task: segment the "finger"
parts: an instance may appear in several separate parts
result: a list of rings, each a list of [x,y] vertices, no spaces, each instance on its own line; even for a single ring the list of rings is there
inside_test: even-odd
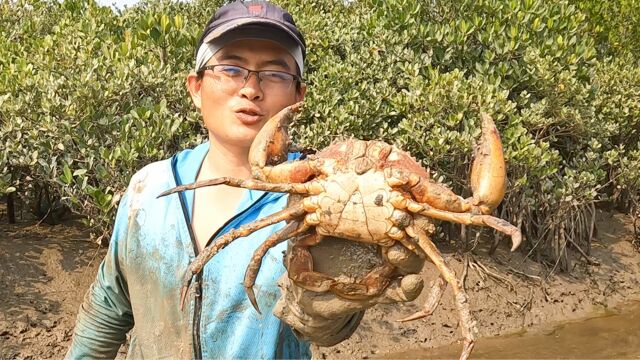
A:
[[[365,300],[350,300],[341,298],[331,292],[317,293],[298,288],[292,283],[291,290],[298,293],[297,300],[299,306],[308,314],[314,316],[318,316],[328,318],[336,318],[362,311],[372,306],[377,302],[371,301],[377,298]]]
[[[389,304],[387,303],[408,302],[415,300],[420,294],[424,286],[424,281],[421,275],[415,274],[410,274],[400,279],[394,281],[376,301],[378,303]]]
[[[421,258],[416,254],[399,243],[397,243],[388,249],[386,255],[388,261],[393,265],[397,267],[402,274],[415,274],[420,272],[424,264],[424,259]]]
[[[423,309],[411,315],[397,321],[403,322],[410,321],[423,318],[429,316],[434,312],[440,301],[443,293],[446,288],[447,283],[443,276],[439,276],[433,284],[430,292],[428,296],[427,300],[423,306]]]

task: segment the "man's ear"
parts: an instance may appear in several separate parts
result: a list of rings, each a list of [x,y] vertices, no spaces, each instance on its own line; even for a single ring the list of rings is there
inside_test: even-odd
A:
[[[301,83],[299,88],[296,92],[296,102],[298,102],[303,101],[306,93],[307,87],[307,85],[303,83]]]
[[[196,108],[201,109],[201,88],[203,80],[200,78],[198,76],[195,72],[191,72],[187,77],[186,82],[187,87],[191,97],[192,101],[196,107]]]

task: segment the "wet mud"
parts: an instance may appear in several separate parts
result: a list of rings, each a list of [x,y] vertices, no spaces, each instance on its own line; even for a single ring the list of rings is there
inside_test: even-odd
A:
[[[554,359],[561,358],[584,359],[640,359],[640,340],[638,336],[640,332],[640,302],[631,302],[622,304],[616,308],[594,313],[583,319],[541,325],[528,329],[522,329],[518,333],[502,336],[479,339],[473,354],[474,359]],[[379,358],[394,359],[445,359],[458,358],[459,352],[457,346],[448,345],[430,349],[415,349],[402,352],[385,354]]]
[[[544,325],[566,323],[603,313],[633,299],[640,299],[640,254],[631,243],[634,238],[633,217],[618,213],[598,212],[596,222],[598,233],[592,244],[591,256],[599,261],[599,266],[590,265],[574,253],[572,274],[558,274],[546,279],[549,268],[524,258],[519,252],[509,253],[509,244],[503,243],[491,259],[487,254],[488,248],[477,248],[472,255],[478,264],[497,277],[469,268],[465,280],[465,288],[469,298],[471,310],[476,321],[478,346],[470,358],[481,357],[486,339],[502,335],[518,333]],[[451,290],[447,288],[436,311],[429,318],[403,323],[395,321],[420,309],[426,298],[425,290],[416,301],[407,304],[393,305],[378,305],[368,311],[361,325],[351,338],[333,347],[314,348],[314,359],[388,358],[432,358],[441,353],[426,350],[448,345],[447,352],[441,357],[458,358],[462,348],[458,317],[453,301]],[[460,277],[464,271],[464,259],[443,248],[444,256]],[[438,277],[434,267],[427,265],[422,273],[428,285]],[[551,358],[586,358],[560,348]],[[524,351],[518,358],[539,358],[544,356],[534,351]],[[606,345],[624,347],[626,343],[622,339],[617,343]],[[511,358],[505,354],[500,358]]]
[[[534,338],[535,349],[555,347],[550,358],[590,358],[586,354],[575,355],[568,344],[596,343],[588,339],[603,339],[610,333],[614,341],[600,346],[639,353],[626,343],[639,331],[628,324],[611,320],[618,310],[612,310],[629,300],[640,298],[640,255],[631,244],[633,233],[633,218],[622,214],[600,212],[597,219],[598,235],[593,244],[592,256],[600,261],[600,266],[588,265],[576,256],[574,270],[570,275],[560,274],[545,280],[544,275],[548,269],[509,252],[507,243],[488,259],[485,249],[478,249],[474,257],[489,270],[504,277],[502,280],[468,269],[465,285],[478,329],[478,345],[471,358],[545,358],[545,353],[528,349],[526,343],[510,343],[514,339]],[[0,215],[0,359],[58,359],[63,357],[70,342],[78,308],[95,275],[105,251],[90,240],[86,230],[77,221],[54,226],[23,219],[12,225],[7,224],[7,217]],[[412,303],[397,305],[379,305],[368,311],[361,326],[351,338],[336,346],[328,348],[313,348],[313,358],[414,358],[457,357],[461,348],[457,317],[450,290],[446,290],[440,305],[430,318],[401,324],[395,321],[421,308],[425,293]],[[588,330],[569,330],[573,338],[554,346],[556,338],[562,338],[563,329],[571,329],[575,321],[594,315],[607,315],[607,325],[594,325]],[[445,256],[460,276],[463,269],[462,259],[443,249]],[[428,285],[437,275],[433,266],[426,265],[423,274]],[[627,357],[627,353],[608,353],[594,357]],[[523,349],[521,354],[506,353],[508,349]],[[621,315],[639,323],[636,311],[633,316]]]

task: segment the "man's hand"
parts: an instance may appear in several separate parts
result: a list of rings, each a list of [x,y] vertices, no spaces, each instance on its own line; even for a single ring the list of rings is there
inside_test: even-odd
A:
[[[410,302],[418,297],[423,287],[423,280],[419,273],[425,261],[398,243],[388,250],[387,256],[390,263],[396,266],[401,275],[392,281],[380,295],[363,300],[350,300],[339,297],[330,292],[319,293],[303,289],[291,281],[286,273],[280,280],[280,286],[283,293],[274,310],[274,314],[294,329],[299,336],[321,346],[332,346],[346,339],[354,332],[363,316],[366,309],[380,303]],[[310,248],[314,262],[314,271],[334,277],[349,276],[363,276],[373,267],[381,263],[378,247],[366,245],[342,239],[328,238]]]

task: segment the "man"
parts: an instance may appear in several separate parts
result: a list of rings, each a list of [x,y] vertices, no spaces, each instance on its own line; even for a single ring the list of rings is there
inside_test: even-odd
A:
[[[310,294],[284,281],[285,296],[281,296],[277,281],[285,272],[282,262],[282,246],[272,249],[265,257],[256,284],[257,298],[262,314],[255,312],[246,296],[242,283],[245,268],[258,245],[284,224],[267,228],[234,242],[214,257],[192,281],[184,308],[180,308],[180,288],[188,266],[203,248],[228,231],[280,210],[286,205],[286,196],[223,186],[203,188],[157,199],[158,194],[177,185],[223,176],[250,178],[248,151],[255,136],[265,122],[283,108],[303,100],[306,89],[300,78],[304,72],[305,42],[290,14],[265,1],[237,2],[221,7],[206,26],[197,48],[195,71],[187,76],[187,85],[194,105],[199,109],[210,140],[191,150],[182,151],[169,159],[148,165],[134,175],[120,204],[108,253],[80,309],[72,343],[66,358],[113,358],[132,329],[128,358],[310,358],[309,345],[304,339],[323,345],[332,345],[347,338],[358,325],[364,309],[378,302],[411,300],[417,296],[422,284],[415,281],[408,288],[395,285],[378,301],[356,302],[337,299],[328,294]],[[336,304],[330,314],[316,307],[324,302]],[[272,314],[279,298],[277,312],[284,322]]]

